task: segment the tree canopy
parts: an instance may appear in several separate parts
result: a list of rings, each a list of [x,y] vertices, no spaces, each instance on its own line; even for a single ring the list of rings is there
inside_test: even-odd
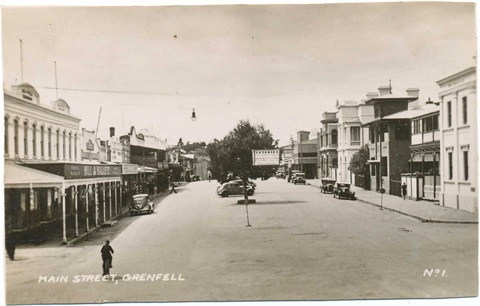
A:
[[[360,150],[353,155],[349,165],[349,170],[356,174],[360,175],[364,175],[368,173],[368,166],[367,162],[369,157],[369,152],[367,146],[363,146]]]
[[[253,125],[247,120],[243,120],[238,123],[236,127],[231,131],[221,140],[215,140],[207,145],[207,152],[211,160],[211,171],[213,176],[219,180],[226,177],[228,173],[232,173],[237,176],[246,177],[260,177],[262,172],[266,171],[270,172],[273,171],[273,167],[254,167],[252,160],[252,150],[273,149],[278,147],[278,140],[274,140],[271,132],[262,125]]]

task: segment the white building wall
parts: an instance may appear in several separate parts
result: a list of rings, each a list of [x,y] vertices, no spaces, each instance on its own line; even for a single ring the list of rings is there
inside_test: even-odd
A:
[[[441,179],[442,190],[440,199],[443,206],[469,211],[474,213],[478,213],[478,209],[477,172],[478,168],[477,161],[477,155],[476,92],[476,72],[474,68],[470,68],[437,82],[440,86],[441,114],[441,125],[442,127],[440,141],[441,151],[440,165],[442,174]],[[462,101],[463,97],[467,97],[467,122],[465,125],[463,121]],[[465,171],[463,155],[464,151],[468,152],[468,179],[465,181]],[[452,161],[453,177],[449,178],[449,168],[448,153],[452,153]],[[449,100],[451,103],[451,126],[448,125],[448,111],[447,107]]]
[[[4,116],[8,118],[8,149],[8,154],[5,155],[5,159],[48,160],[51,160],[48,156],[48,128],[52,128],[52,160],[57,160],[55,145],[56,140],[55,131],[58,129],[66,130],[68,133],[72,133],[72,161],[75,161],[74,142],[74,136],[76,133],[78,141],[79,135],[79,127],[80,119],[74,117],[68,114],[57,111],[47,106],[41,105],[38,99],[38,103],[33,103],[18,96],[13,92],[5,91],[4,96]],[[16,118],[19,122],[18,135],[18,155],[15,154],[14,145],[14,121]],[[27,146],[27,154],[25,154],[24,139],[24,122],[28,123]],[[44,156],[41,155],[41,127],[44,126]],[[35,155],[33,149],[33,124],[36,124],[36,150]],[[81,159],[78,151],[78,142],[77,144],[77,160]],[[66,154],[68,155],[68,146]]]

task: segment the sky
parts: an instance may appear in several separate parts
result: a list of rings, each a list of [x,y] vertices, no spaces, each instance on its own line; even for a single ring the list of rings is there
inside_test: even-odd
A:
[[[322,112],[335,110],[336,101],[366,99],[366,94],[392,82],[393,94],[404,94],[407,88],[420,88],[420,100],[438,100],[438,80],[476,64],[475,7],[473,3],[402,3],[323,4],[303,5],[236,5],[129,7],[19,7],[3,6],[2,11],[3,84],[7,88],[22,81],[19,40],[23,40],[23,81],[36,87],[43,105],[62,97],[70,106],[72,114],[82,119],[81,127],[95,131],[101,108],[98,133],[100,137],[108,137],[108,127],[116,126],[117,135],[124,134],[134,125],[137,131],[145,129],[175,145],[181,137],[184,142],[206,141],[223,138],[241,120],[247,119],[256,124],[263,124],[283,145],[300,130],[319,131]],[[57,66],[58,96],[56,91],[54,61]],[[197,118],[196,122],[190,119],[193,108]]]

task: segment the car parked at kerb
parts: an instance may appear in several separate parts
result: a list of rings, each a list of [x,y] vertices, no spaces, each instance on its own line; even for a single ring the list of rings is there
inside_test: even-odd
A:
[[[148,194],[137,194],[132,196],[132,201],[130,207],[130,215],[132,216],[137,214],[146,213],[150,214],[153,213],[154,209],[154,204],[150,199]]]
[[[351,184],[347,183],[337,183],[335,187],[333,192],[333,196],[334,198],[337,197],[338,199],[342,199],[340,198],[355,200],[355,192],[352,192],[350,188]]]

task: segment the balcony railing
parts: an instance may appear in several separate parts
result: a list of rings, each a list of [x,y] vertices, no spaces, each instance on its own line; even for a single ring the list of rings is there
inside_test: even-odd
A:
[[[359,141],[351,141],[350,144],[352,146],[358,146],[362,143]]]

